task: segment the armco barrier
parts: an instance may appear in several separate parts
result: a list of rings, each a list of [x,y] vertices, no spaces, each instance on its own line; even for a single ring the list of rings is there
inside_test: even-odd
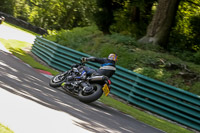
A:
[[[200,131],[200,96],[193,94],[183,90],[144,76],[133,72],[129,70],[119,66],[117,66],[117,70],[115,75],[111,78],[112,82],[112,86],[111,93],[133,104],[155,113],[160,115],[164,117],[182,124],[197,130]],[[63,46],[40,37],[37,37],[32,48],[32,53],[39,57],[49,65],[54,68],[63,71],[69,70],[71,64],[78,63],[81,57],[87,57],[90,55],[85,54]],[[95,68],[99,67],[99,65],[94,63],[89,62],[88,66]]]

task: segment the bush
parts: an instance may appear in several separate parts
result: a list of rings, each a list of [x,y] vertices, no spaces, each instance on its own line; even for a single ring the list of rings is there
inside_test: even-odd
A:
[[[132,37],[127,35],[121,35],[117,33],[114,33],[108,37],[112,38],[111,39],[115,41],[116,42],[112,42],[116,44],[132,45],[136,45],[137,44],[135,38]]]
[[[200,64],[200,50],[194,54],[194,61],[196,64]]]
[[[133,38],[129,36],[122,35],[115,33],[111,35],[107,35],[105,36],[98,30],[96,26],[88,26],[90,27],[78,28],[73,28],[75,29],[69,31],[65,30],[60,31],[56,33],[51,31],[51,35],[46,36],[45,38],[46,38],[57,43],[77,50],[97,57],[106,57],[111,53],[117,53],[120,59],[118,63],[124,67],[129,68],[133,68],[132,63],[129,63],[134,61],[133,57],[135,56],[131,51],[129,47],[130,46],[136,46],[136,40]]]
[[[171,74],[166,72],[166,70],[164,69],[155,69],[148,67],[144,67],[142,68],[138,68],[134,70],[134,72],[139,73],[148,77],[149,77],[160,80],[161,81],[165,80],[165,81],[169,79],[171,76]]]
[[[177,26],[173,27],[170,37],[170,40],[169,47],[171,51],[176,51],[176,53],[175,55],[187,61],[191,61],[197,63],[198,57],[198,53],[196,53],[200,48],[200,37],[199,39],[200,33],[200,24],[199,26],[200,20],[200,15],[199,10],[200,8],[187,2],[182,1],[181,3],[180,1],[179,9],[177,13],[176,20],[176,25]]]
[[[75,49],[81,45],[85,42],[88,42],[91,37],[92,37],[91,35],[95,36],[97,34],[101,34],[101,32],[97,30],[97,27],[95,26],[89,26],[91,27],[87,27],[79,28],[81,27],[75,28],[72,30],[62,30],[55,33],[55,32],[50,33],[50,35],[44,37],[59,44],[73,48],[75,48]]]
[[[200,95],[200,82],[197,82],[193,84],[191,88],[190,86],[190,89],[187,91],[189,91],[196,94]]]

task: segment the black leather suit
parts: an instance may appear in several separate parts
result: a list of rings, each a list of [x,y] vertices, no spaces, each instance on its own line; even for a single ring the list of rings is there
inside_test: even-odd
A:
[[[107,59],[108,58],[101,58],[89,57],[91,58],[86,58],[86,61],[90,61],[99,63],[100,65],[101,63],[101,67],[99,69],[95,70],[88,67],[84,67],[84,69],[88,75],[92,74],[99,75],[104,75],[108,77],[109,78],[115,73],[116,69],[115,65],[115,61]]]

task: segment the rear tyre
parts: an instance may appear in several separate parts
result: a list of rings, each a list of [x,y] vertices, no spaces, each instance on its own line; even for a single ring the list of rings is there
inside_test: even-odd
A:
[[[64,82],[66,77],[64,76],[66,75],[58,74],[60,75],[55,76],[51,79],[50,80],[49,84],[50,86],[55,88],[56,87],[60,87],[63,82]]]
[[[78,99],[82,102],[86,103],[90,103],[100,98],[103,92],[102,87],[101,85],[97,84],[91,84],[93,87],[93,91],[91,93],[87,94],[82,90],[80,91],[78,95]]]

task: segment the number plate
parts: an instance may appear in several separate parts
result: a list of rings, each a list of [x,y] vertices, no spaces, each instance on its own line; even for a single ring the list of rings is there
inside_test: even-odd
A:
[[[107,84],[106,83],[102,89],[104,92],[106,97],[110,92],[109,88]]]

